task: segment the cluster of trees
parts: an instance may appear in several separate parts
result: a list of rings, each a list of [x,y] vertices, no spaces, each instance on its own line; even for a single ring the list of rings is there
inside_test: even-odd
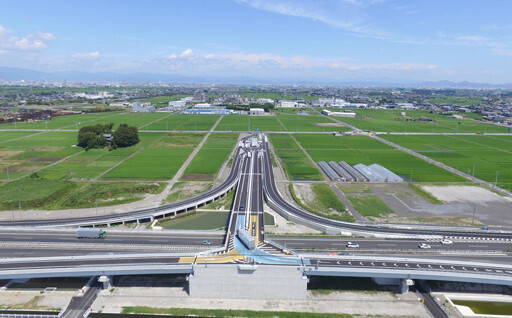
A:
[[[91,126],[85,126],[80,129],[78,135],[78,146],[87,149],[85,150],[103,148],[109,147],[109,149],[115,149],[118,147],[129,147],[138,143],[139,141],[138,131],[137,127],[129,126],[126,124],[122,124],[114,131],[112,130],[114,125],[113,122],[109,124],[99,124]]]
[[[240,110],[244,110],[249,111],[251,107],[252,108],[263,108],[265,112],[269,112],[270,110],[274,109],[274,104],[270,103],[267,103],[263,105],[255,103],[251,103],[250,105],[227,105],[226,107],[227,109]]]

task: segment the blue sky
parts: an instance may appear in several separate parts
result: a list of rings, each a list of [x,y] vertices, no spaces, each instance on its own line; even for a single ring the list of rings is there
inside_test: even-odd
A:
[[[500,0],[475,1],[471,0],[367,0],[138,0],[19,0],[2,2],[0,14],[0,65],[47,71],[79,70],[92,72],[113,71],[122,73],[135,72],[148,72],[197,76],[242,76],[317,79],[344,81],[363,80],[408,80],[419,81],[444,80],[501,83],[512,83],[512,1]]]

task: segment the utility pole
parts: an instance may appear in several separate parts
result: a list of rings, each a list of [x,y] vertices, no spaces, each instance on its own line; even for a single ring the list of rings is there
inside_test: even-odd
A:
[[[23,219],[22,214],[21,206],[21,202],[19,202],[19,207],[20,219]]]
[[[472,221],[472,226],[474,223],[475,214],[476,208],[476,204],[474,204],[473,214]]]
[[[473,172],[473,178],[475,175],[476,162],[474,163]]]
[[[95,202],[96,208],[96,216],[98,216],[98,203],[96,198]]]
[[[6,167],[7,181],[10,181],[9,172],[8,167]]]
[[[496,175],[495,186],[497,186],[498,176],[498,171],[496,171]]]

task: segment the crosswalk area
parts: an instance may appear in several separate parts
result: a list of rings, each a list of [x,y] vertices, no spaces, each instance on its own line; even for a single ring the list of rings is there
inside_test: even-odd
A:
[[[270,254],[277,255],[286,255],[286,252],[285,252],[281,249],[265,242],[260,242],[257,247],[259,249]]]

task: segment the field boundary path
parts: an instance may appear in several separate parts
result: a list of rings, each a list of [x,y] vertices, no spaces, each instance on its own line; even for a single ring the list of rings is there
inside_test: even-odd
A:
[[[488,188],[499,193],[512,198],[512,192],[499,187],[491,183],[475,177],[454,168],[445,164],[420,154],[414,151],[407,148],[401,146],[378,136],[374,135],[370,135],[370,137],[381,142],[386,144],[394,148],[405,152],[411,155],[435,165],[462,177],[470,180],[478,184]],[[355,127],[333,118],[331,119],[353,129],[360,130]],[[407,135],[407,133],[402,133],[403,135]],[[316,110],[313,110],[318,113],[320,113]]]
[[[163,202],[174,185],[181,177],[188,166],[214,130],[215,130],[217,126],[224,116],[222,114],[219,118],[208,132],[203,139],[193,151],[182,165],[178,171],[172,179],[168,183],[166,187],[159,196]]]
[[[84,151],[81,151],[66,157],[55,162],[46,166],[31,172],[30,172],[27,174],[14,179],[8,180],[0,180],[1,181],[8,181],[6,182],[16,181],[26,177],[32,174],[40,171],[47,168],[58,164],[68,159],[78,155],[84,152],[86,150],[82,150]]]
[[[162,120],[171,116],[177,113],[177,111],[173,111],[175,112],[172,112],[166,116],[163,117],[155,120],[139,127],[138,128],[139,130],[143,130],[141,129],[146,128],[146,132],[148,131],[147,127],[152,124]]]
[[[120,165],[133,157],[146,148],[144,147],[141,148],[129,156],[119,162],[112,167],[108,169],[95,178],[94,178],[91,180],[95,182],[99,179],[116,168]]]
[[[336,187],[335,183],[330,180],[325,174],[324,172],[302,146],[296,139],[292,133],[291,136],[293,140],[294,140],[299,147],[306,155],[315,167],[321,172],[325,180],[329,180],[327,182],[331,187],[336,194],[342,201],[350,212],[358,222],[366,222],[367,220],[363,218],[355,208],[340,190]]]

